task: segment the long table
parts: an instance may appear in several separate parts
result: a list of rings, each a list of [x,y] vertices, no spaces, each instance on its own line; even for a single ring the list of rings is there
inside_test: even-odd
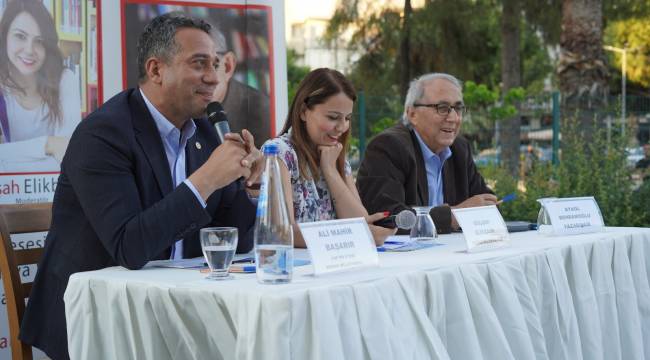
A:
[[[255,274],[236,274],[234,280],[216,282],[204,279],[206,275],[196,270],[147,267],[137,271],[116,267],[71,276],[65,295],[69,348],[71,359],[484,359],[650,359],[650,228],[607,228],[603,233],[558,237],[541,236],[535,232],[513,233],[510,247],[482,253],[466,253],[462,234],[445,235],[438,238],[444,245],[412,252],[379,254],[380,266],[315,277],[311,266],[295,267],[294,282],[284,285],[261,285],[256,282]],[[296,250],[296,257],[309,257],[305,250]]]

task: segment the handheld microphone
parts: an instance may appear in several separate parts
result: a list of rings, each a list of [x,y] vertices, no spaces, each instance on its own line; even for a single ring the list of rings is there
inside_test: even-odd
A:
[[[380,226],[388,228],[398,228],[402,229],[409,230],[415,225],[416,221],[416,217],[414,213],[410,210],[406,209],[401,211],[395,215],[391,215],[378,221],[374,222],[374,225]]]
[[[220,103],[215,101],[208,104],[206,110],[208,120],[215,128],[219,139],[221,144],[223,144],[225,140],[225,134],[226,134],[231,132],[228,121],[225,111]],[[242,177],[237,180],[238,183],[243,184],[244,177]]]
[[[231,132],[226,114],[221,104],[215,101],[208,104],[206,109],[208,120],[215,128],[217,132],[219,139],[222,144],[224,143],[225,134]]]

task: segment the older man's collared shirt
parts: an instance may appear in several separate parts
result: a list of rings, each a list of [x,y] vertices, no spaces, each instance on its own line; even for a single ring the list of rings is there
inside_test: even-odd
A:
[[[428,206],[438,206],[444,203],[442,172],[443,166],[446,160],[453,154],[449,147],[445,147],[439,154],[434,153],[426,144],[422,139],[416,130],[414,130],[422,152],[426,170],[428,187]]]
[[[169,166],[174,187],[184,183],[189,187],[204,208],[207,206],[205,202],[189,179],[186,179],[186,154],[185,149],[188,139],[194,135],[196,130],[196,126],[193,120],[186,121],[180,130],[173,125],[163,114],[159,112],[140,89],[141,94],[149,111],[154,119],[157,128],[162,140]],[[182,259],[183,245],[182,239],[179,239],[172,248],[171,259]]]

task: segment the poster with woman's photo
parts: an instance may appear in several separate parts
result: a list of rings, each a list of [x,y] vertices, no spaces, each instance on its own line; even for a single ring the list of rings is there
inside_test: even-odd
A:
[[[97,20],[97,0],[0,0],[0,204],[28,203],[52,201],[62,159],[71,135],[84,116],[98,106],[98,54],[96,24]]]
[[[123,9],[124,18],[123,43],[126,68],[124,82],[124,88],[136,87],[138,82],[137,55],[137,40],[147,23],[156,16],[173,11],[185,13],[204,20],[212,26],[211,34],[216,46],[219,65],[217,70],[218,84],[213,96],[215,100],[222,104],[227,114],[231,130],[238,132],[245,128],[254,135],[258,147],[273,135],[275,119],[272,109],[274,89],[273,84],[274,80],[271,67],[273,56],[273,45],[271,23],[272,8],[266,5],[203,3],[189,3],[182,5],[178,2],[157,1],[156,4],[139,0],[126,0]]]

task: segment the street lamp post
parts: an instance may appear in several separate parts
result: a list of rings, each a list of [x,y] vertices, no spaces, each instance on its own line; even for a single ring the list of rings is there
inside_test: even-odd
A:
[[[626,120],[626,71],[627,53],[628,49],[625,45],[623,48],[613,47],[615,46],[604,45],[603,47],[605,50],[617,52],[622,54],[622,60],[621,71],[622,79],[621,83],[622,91],[622,102],[621,100],[622,112],[621,131],[623,134],[625,130]]]

